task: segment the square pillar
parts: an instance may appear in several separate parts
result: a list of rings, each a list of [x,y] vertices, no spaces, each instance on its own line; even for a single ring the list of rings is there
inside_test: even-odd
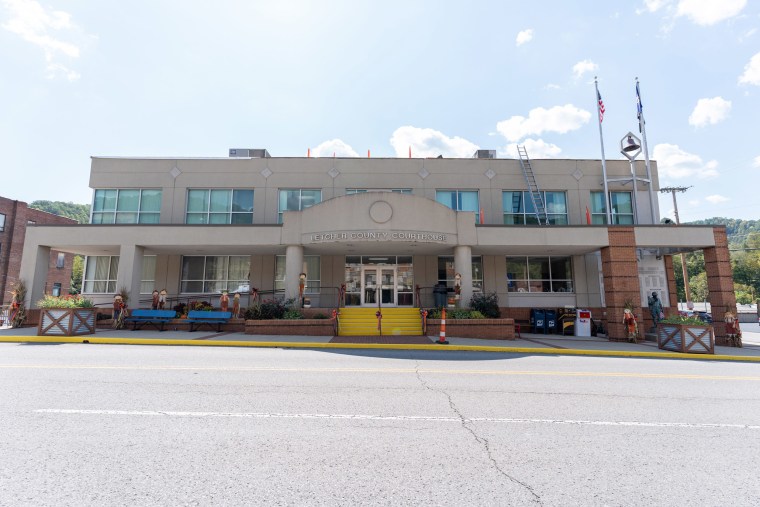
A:
[[[723,320],[725,312],[730,311],[736,315],[736,301],[726,231],[724,227],[714,227],[713,232],[716,246],[703,249],[711,309],[716,345],[726,345],[726,325]]]
[[[627,332],[623,322],[625,302],[633,302],[635,315],[639,324],[639,335],[643,340],[643,320],[641,310],[641,300],[634,227],[618,227],[610,226],[608,230],[609,246],[601,249],[602,265],[605,299],[608,318],[608,337],[610,341],[627,341]]]
[[[144,247],[136,245],[121,245],[116,288],[117,293],[123,288],[127,289],[129,296],[128,304],[130,308],[139,308],[140,291],[142,276],[142,270],[144,251]]]
[[[27,289],[27,297],[25,304],[27,309],[35,307],[37,301],[43,298],[48,275],[49,261],[51,253],[51,247],[26,243],[24,247],[20,269],[19,280],[25,282]]]

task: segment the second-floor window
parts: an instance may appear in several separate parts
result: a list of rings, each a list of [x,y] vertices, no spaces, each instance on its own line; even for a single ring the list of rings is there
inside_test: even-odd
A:
[[[611,205],[610,209],[611,211],[612,224],[619,225],[627,225],[634,224],[633,206],[631,192],[616,192],[609,192],[609,197]],[[591,214],[592,224],[607,224],[606,209],[604,203],[603,192],[591,192]]]
[[[456,211],[470,211],[475,212],[475,217],[476,223],[480,223],[480,215],[478,191],[474,190],[436,190],[436,201]]]
[[[278,222],[282,224],[283,211],[301,211],[321,202],[321,190],[315,189],[281,189],[279,193],[278,216]]]
[[[0,214],[0,232],[4,232],[6,217],[6,215],[4,214]]]
[[[503,191],[504,224],[509,225],[516,225],[537,224],[538,220],[531,196],[529,192],[516,190],[518,191]],[[563,225],[568,224],[567,207],[567,201],[565,192],[551,191],[541,192],[543,198],[548,222],[553,225]]]
[[[388,192],[406,194],[412,194],[412,189],[408,188],[390,189],[376,189],[346,188],[346,195],[350,195],[359,193],[374,192]]]
[[[162,191],[158,189],[97,189],[95,192],[92,211],[91,223],[96,224],[141,224],[160,223],[161,200]]]
[[[253,189],[189,189],[188,193],[186,213],[186,224],[253,224],[253,207],[254,193]]]

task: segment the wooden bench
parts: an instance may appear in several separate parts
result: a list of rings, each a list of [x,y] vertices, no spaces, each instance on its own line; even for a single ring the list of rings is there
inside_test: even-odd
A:
[[[168,322],[175,318],[176,314],[175,310],[161,310],[139,309],[131,310],[131,315],[125,318],[125,323],[133,323],[133,331],[139,329],[146,324],[150,324],[156,327],[160,331],[164,331],[164,325]]]
[[[217,332],[221,332],[221,325],[227,323],[232,316],[232,312],[214,311],[205,311],[193,310],[188,313],[188,317],[186,321],[189,323],[189,331],[192,332],[199,328],[203,325],[207,325],[211,326],[215,324],[217,325]],[[197,325],[196,329],[193,328]]]

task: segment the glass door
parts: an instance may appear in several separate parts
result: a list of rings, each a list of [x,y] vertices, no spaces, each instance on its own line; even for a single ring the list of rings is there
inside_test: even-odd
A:
[[[395,267],[385,267],[363,266],[361,280],[362,284],[361,291],[361,304],[365,306],[377,306],[379,299],[382,306],[397,306],[397,295],[396,272]]]

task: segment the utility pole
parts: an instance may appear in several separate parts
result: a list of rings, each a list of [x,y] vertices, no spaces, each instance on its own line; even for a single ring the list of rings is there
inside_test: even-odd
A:
[[[685,254],[681,253],[680,255],[682,267],[682,271],[684,282],[684,287],[687,307],[690,311],[695,307],[691,299],[690,294],[688,272],[686,263]],[[692,186],[686,187],[669,187],[661,188],[659,192],[663,193],[670,192],[672,195],[674,206],[675,221],[677,225],[680,225],[676,196],[676,193],[685,192]]]

